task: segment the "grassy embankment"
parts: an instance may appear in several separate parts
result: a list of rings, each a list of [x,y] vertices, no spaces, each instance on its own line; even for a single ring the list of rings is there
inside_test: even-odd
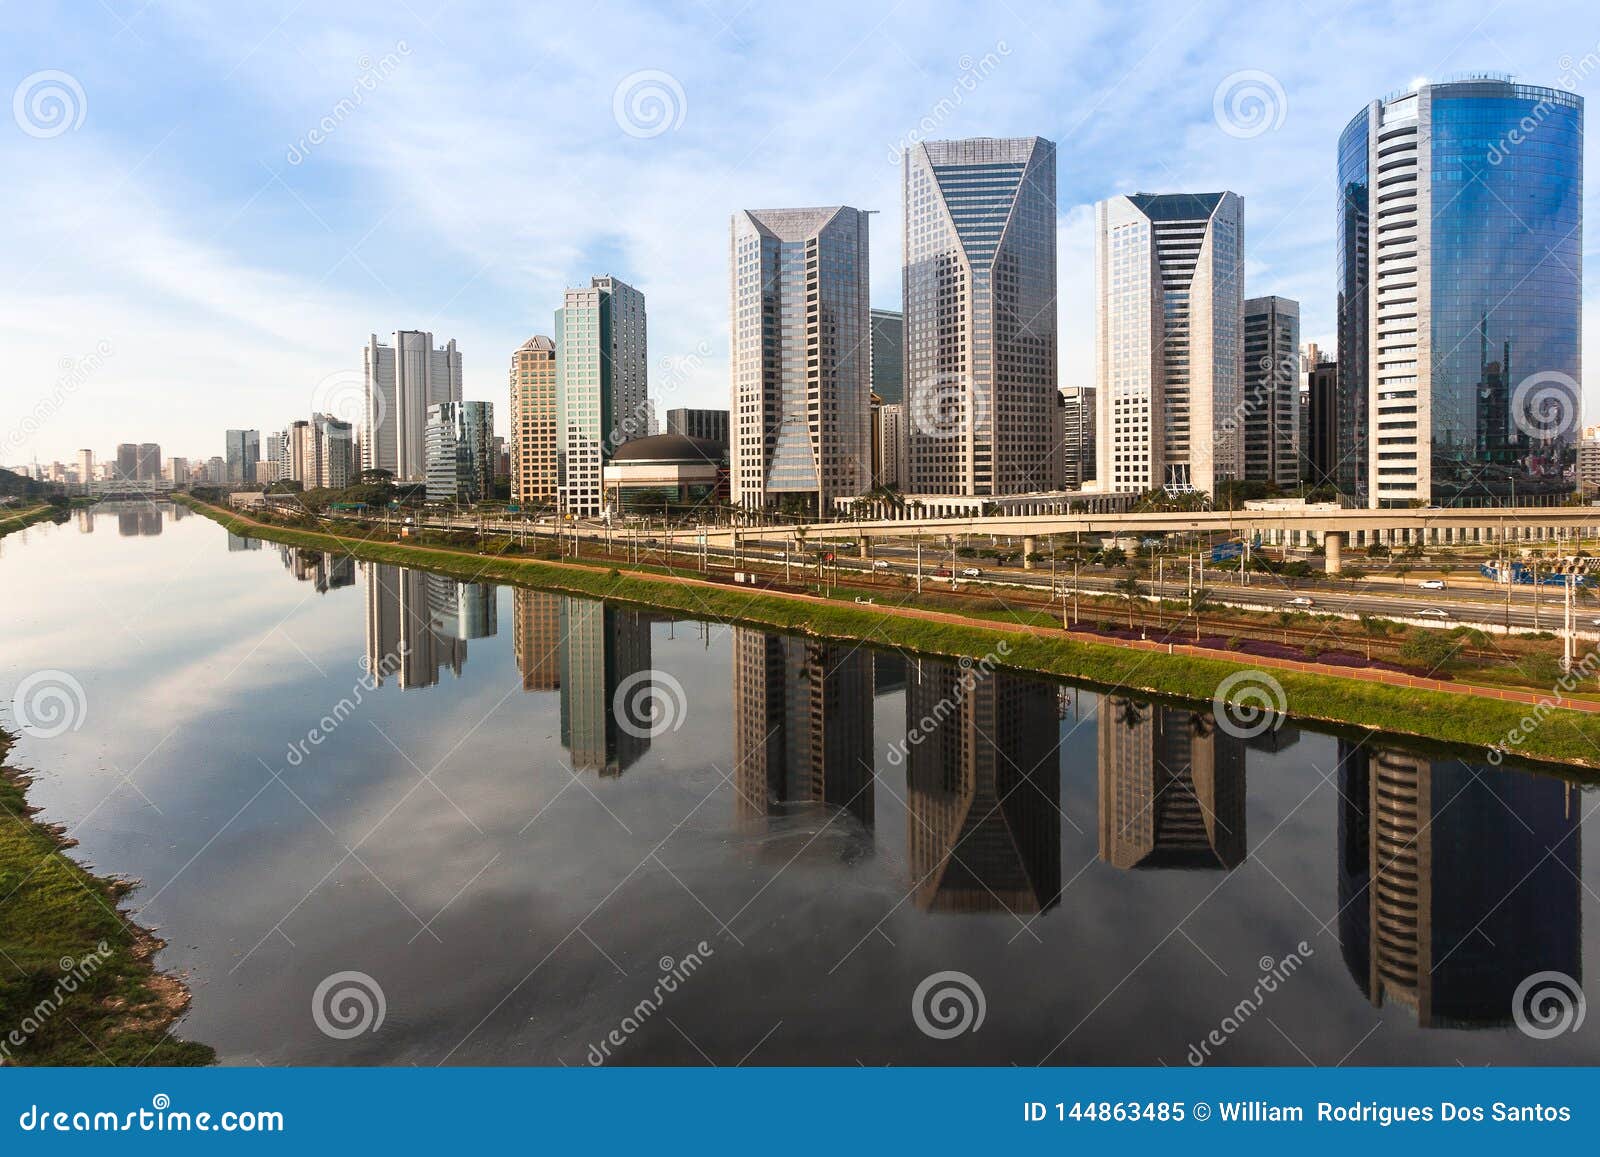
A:
[[[178,979],[156,972],[151,961],[163,942],[131,921],[117,904],[134,886],[127,881],[96,876],[62,853],[70,844],[57,827],[37,822],[24,799],[29,779],[12,768],[0,767],[0,1065],[201,1065],[215,1060],[210,1047],[171,1038],[169,1030],[188,1005],[188,991]],[[0,765],[14,737],[0,730]]]
[[[0,508],[0,538],[31,525],[51,519],[58,514],[58,508],[49,504],[42,504],[37,506],[22,508]],[[66,509],[60,508],[59,513],[64,514]]]
[[[376,542],[324,532],[261,524],[179,495],[179,499],[236,533],[319,550],[345,551],[361,559],[429,569],[464,579],[508,582],[830,638],[860,639],[932,655],[959,657],[992,654],[1005,642],[1002,666],[1078,679],[1103,687],[1190,699],[1208,700],[1226,675],[1258,664],[1247,656],[1236,660],[1164,654],[1069,638],[1058,630],[939,622],[887,614],[883,608],[802,600],[771,593],[689,586],[600,565],[578,567],[516,557],[497,557],[441,548]],[[1395,687],[1339,676],[1275,670],[1273,676],[1285,690],[1289,712],[1298,717],[1410,735],[1481,749],[1505,744],[1505,751],[1529,758],[1600,768],[1600,715],[1564,710],[1542,710],[1543,722],[1529,731],[1521,723],[1534,708],[1460,693]],[[1514,744],[1506,741],[1513,728],[1526,732]]]

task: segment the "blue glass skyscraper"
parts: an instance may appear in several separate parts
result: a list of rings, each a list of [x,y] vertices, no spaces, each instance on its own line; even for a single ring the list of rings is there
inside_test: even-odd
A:
[[[1582,99],[1564,91],[1483,77],[1426,85],[1374,102],[1351,121],[1340,138],[1338,164],[1339,484],[1374,507],[1552,501],[1572,490],[1571,457],[1580,422],[1582,243]]]

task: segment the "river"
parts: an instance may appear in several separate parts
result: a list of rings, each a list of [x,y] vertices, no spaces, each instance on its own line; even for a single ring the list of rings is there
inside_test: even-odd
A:
[[[31,799],[80,843],[73,853],[99,871],[138,878],[132,911],[169,942],[158,963],[186,977],[195,999],[179,1033],[215,1046],[224,1064],[1595,1064],[1600,1032],[1545,1032],[1520,1009],[1552,984],[1581,985],[1594,945],[1595,857],[1582,847],[1596,794],[1546,770],[1498,767],[1378,734],[1334,734],[1290,720],[1218,720],[1208,704],[1150,703],[998,670],[432,575],[239,538],[181,507],[105,508],[0,541],[0,724],[33,712],[12,761],[37,771]]]

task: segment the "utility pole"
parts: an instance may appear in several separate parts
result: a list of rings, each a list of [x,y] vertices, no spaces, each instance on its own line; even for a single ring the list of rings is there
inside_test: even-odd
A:
[[[919,538],[915,543],[916,551],[916,592],[920,595],[922,592],[922,544]]]

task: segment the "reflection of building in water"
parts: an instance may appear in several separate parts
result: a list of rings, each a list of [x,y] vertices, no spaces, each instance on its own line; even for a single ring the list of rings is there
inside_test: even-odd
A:
[[[355,580],[354,557],[288,546],[279,546],[282,563],[298,581],[312,582],[317,592],[322,593],[353,585]]]
[[[461,640],[492,637],[497,631],[496,587],[492,584],[460,582],[446,576],[430,574],[428,578],[429,598],[435,629],[448,637]]]
[[[1376,1006],[1391,1000],[1412,1009],[1422,1027],[1474,1028],[1510,1023],[1515,989],[1526,977],[1550,969],[1581,980],[1581,910],[1579,800],[1574,790],[1558,779],[1423,756],[1348,740],[1339,740],[1338,922],[1341,951],[1356,983]]]
[[[76,514],[76,523],[79,533],[94,533],[94,515],[91,508],[80,508]]]
[[[1242,863],[1247,855],[1245,742],[1220,729],[1211,715],[1108,695],[1101,699],[1097,724],[1099,764],[1099,857],[1119,868],[1233,868]]]
[[[562,745],[568,750],[573,771],[595,770],[604,775],[618,775],[633,765],[649,747],[650,719],[639,708],[650,703],[653,691],[650,682],[651,642],[649,618],[639,612],[585,599],[563,598],[561,604],[560,724]]]
[[[907,656],[901,652],[885,648],[872,655],[874,693],[884,694],[906,688],[907,677]]]
[[[402,690],[437,684],[441,668],[448,667],[459,677],[467,657],[467,643],[434,629],[428,576],[425,572],[381,564],[366,563],[362,565],[366,578],[367,614],[366,628],[367,658],[372,677],[380,686],[386,677],[393,677]]]
[[[156,536],[162,534],[162,516],[159,510],[153,507],[130,509],[124,507],[116,511],[118,522],[119,536],[127,537],[148,536]]]
[[[874,656],[863,647],[736,628],[733,633],[735,812],[740,820],[767,815],[790,803],[823,803],[848,810],[869,828],[874,820],[872,713]]]
[[[516,587],[513,591],[513,638],[515,657],[525,691],[551,691],[560,688],[561,644],[561,595]]]
[[[906,758],[907,762],[908,852],[917,906],[925,910],[1038,912],[1056,905],[1060,891],[1060,733],[1053,685],[1006,672],[991,672],[923,658],[908,661]]]
[[[238,535],[229,532],[227,536],[227,547],[230,552],[259,550],[262,546],[262,540]]]

